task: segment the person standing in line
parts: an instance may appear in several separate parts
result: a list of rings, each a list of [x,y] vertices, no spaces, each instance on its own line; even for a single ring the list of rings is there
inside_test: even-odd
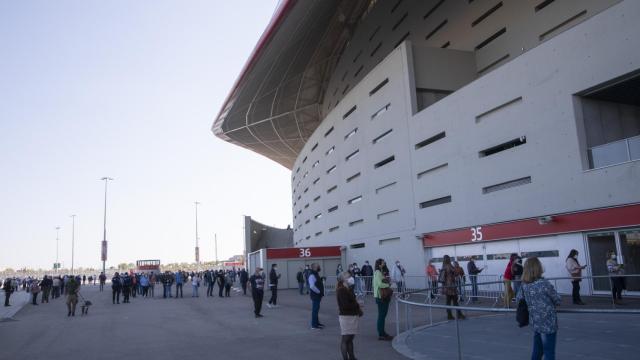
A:
[[[338,264],[336,270],[336,279],[342,272],[343,274],[343,269],[342,264]]]
[[[86,283],[87,278],[86,275],[83,274],[82,279],[82,284],[85,285]]]
[[[277,273],[277,264],[272,264],[269,276],[269,286],[271,293],[271,297],[267,305],[270,308],[274,307],[278,307],[277,302],[277,291],[278,281],[281,275]]]
[[[192,297],[199,297],[198,291],[200,283],[200,278],[198,274],[194,274],[191,279],[192,291]]]
[[[38,293],[40,292],[40,288],[37,279],[33,278],[30,287],[30,291],[32,295],[32,305],[38,305],[37,301]]]
[[[319,322],[319,315],[320,303],[324,294],[324,287],[323,278],[319,274],[321,270],[320,265],[316,263],[312,263],[310,268],[309,281],[310,297],[312,302],[312,306],[311,329],[323,329],[324,325]]]
[[[99,290],[101,293],[104,289],[104,286],[106,282],[106,274],[105,276],[104,272],[101,272],[99,276],[99,282],[100,286]]]
[[[523,268],[522,259],[520,256],[516,256],[512,266],[512,276],[513,276],[512,280],[514,292],[515,295],[519,291],[521,284],[521,279],[523,272]]]
[[[434,264],[432,259],[430,259],[427,266],[426,271],[426,275],[429,282],[429,284],[431,288],[431,299],[435,298],[437,294],[438,282],[439,273]]]
[[[443,274],[444,282],[442,286],[442,294],[446,296],[446,305],[448,306],[452,305],[455,306],[459,306],[458,301],[458,294],[456,278],[456,272],[452,264],[451,259],[449,255],[444,255],[443,260],[443,266],[441,270],[440,270]],[[460,310],[456,310],[457,318],[462,320],[466,318],[465,317]],[[447,309],[447,316],[448,320],[454,320],[451,309]]]
[[[262,268],[256,266],[255,273],[249,278],[249,282],[251,287],[252,298],[254,303],[254,314],[256,318],[264,317],[261,314],[261,310],[264,294],[264,276],[262,273]]]
[[[235,280],[235,275],[230,271],[228,271],[225,277],[225,297],[230,297],[230,290]]]
[[[354,279],[355,285],[355,294],[358,295],[362,295],[363,291],[362,286],[361,271],[356,262],[355,264],[355,261],[352,265],[351,269],[351,273]]]
[[[219,297],[222,298],[225,284],[225,277],[224,272],[223,270],[219,270],[217,274],[217,280],[219,288]]]
[[[12,282],[15,281],[10,278],[5,278],[4,281],[3,285],[3,289],[5,292],[5,301],[4,306],[6,307],[11,306],[9,301],[10,297],[13,292],[13,287]]]
[[[405,289],[404,290],[405,278],[405,274],[406,272],[404,268],[401,264],[399,260],[396,260],[395,264],[391,273],[391,277],[392,281],[396,283],[397,291],[399,295],[403,296]]]
[[[549,360],[555,359],[555,354],[556,340],[558,328],[558,321],[555,307],[560,304],[561,300],[554,287],[549,281],[541,278],[544,271],[542,265],[537,257],[530,257],[524,263],[521,289],[516,296],[516,303],[523,299],[526,301],[529,313],[529,322],[534,330],[533,347],[531,359],[536,360],[544,359]]]
[[[309,283],[308,281],[310,273],[311,275],[311,270],[309,266],[310,265],[305,265],[305,269],[303,273],[305,282],[306,294],[309,294]]]
[[[54,299],[58,298],[60,295],[60,281],[61,281],[59,276],[57,276],[52,279],[52,292],[51,297]]]
[[[112,285],[112,303],[115,304],[119,304],[120,302],[120,296],[122,289],[122,281],[120,276],[118,272],[115,272],[115,273],[111,281]]]
[[[300,266],[299,270],[296,275],[296,279],[298,284],[299,292],[300,295],[303,295],[304,285],[304,279],[303,268],[301,267]]]
[[[465,288],[466,282],[464,269],[461,267],[457,261],[453,261],[452,263],[453,265],[456,279],[456,283],[458,288],[459,301],[460,299],[461,303],[464,299]]]
[[[78,300],[78,294],[80,287],[79,276],[78,279],[72,277],[69,281],[67,285],[67,296],[66,303],[68,311],[68,316],[75,316],[75,310]]]
[[[209,297],[213,295],[213,287],[212,274],[210,270],[206,270],[204,273],[204,280],[205,284],[207,287],[206,293],[206,297]]]
[[[46,275],[45,275],[43,279],[40,284],[41,289],[42,293],[41,299],[41,303],[49,303],[49,296],[51,291],[52,285],[52,281],[50,277]]]
[[[184,276],[181,270],[178,270],[175,274],[176,294],[176,299],[177,299],[179,295],[181,299],[183,296],[183,284]]]
[[[149,290],[151,297],[154,297],[155,287],[156,282],[157,284],[157,278],[153,271],[152,273],[151,271],[149,278]]]
[[[475,256],[472,256],[467,264],[467,268],[471,283],[472,287],[472,295],[471,302],[477,302],[478,290],[478,284],[477,277],[484,269],[482,268],[478,268],[475,263]]]
[[[243,291],[243,295],[246,295],[247,286],[248,278],[248,273],[244,267],[240,272],[240,277],[239,275],[241,286]]]
[[[131,289],[130,294],[133,298],[135,298],[139,288],[139,274],[130,274],[131,285]]]
[[[572,291],[572,296],[573,304],[580,305],[586,305],[582,301],[580,295],[580,288],[581,276],[582,270],[586,268],[587,265],[581,266],[578,260],[578,252],[576,249],[572,249],[569,254],[566,260],[566,264],[565,264],[567,271],[571,277]]]
[[[367,294],[372,292],[372,278],[374,273],[373,269],[367,260],[362,267],[360,271],[361,272],[361,276],[364,277],[365,286],[365,290]]]
[[[122,278],[122,287],[123,299],[123,303],[129,303],[130,301],[130,295],[132,283],[131,278],[127,272],[125,272],[123,277]]]
[[[503,277],[504,291],[504,307],[509,308],[511,301],[514,297],[514,293],[512,287],[512,277],[513,279],[512,267],[513,263],[518,255],[515,253],[511,253],[509,261],[505,269]]]
[[[623,305],[622,301],[622,291],[624,286],[624,282],[623,277],[615,275],[624,275],[624,267],[617,262],[617,257],[614,251],[609,251],[608,254],[606,264],[610,279],[612,291],[612,297],[615,305]]]
[[[373,288],[374,296],[378,311],[377,324],[378,339],[381,340],[391,341],[393,337],[387,334],[385,330],[385,323],[388,310],[391,299],[382,299],[380,292],[381,288],[390,288],[390,281],[388,277],[388,270],[385,261],[380,258],[375,261],[375,271],[373,277]]]
[[[140,275],[140,281],[139,281],[141,289],[142,289],[142,294],[140,294],[144,297],[148,297],[148,291],[150,284],[149,279],[146,274],[144,274],[144,273]]]
[[[339,312],[339,321],[341,333],[341,341],[340,350],[344,360],[355,360],[353,341],[358,332],[359,323],[359,319],[363,314],[354,292],[349,288],[356,283],[350,272],[344,272],[338,276],[336,287],[336,295]]]

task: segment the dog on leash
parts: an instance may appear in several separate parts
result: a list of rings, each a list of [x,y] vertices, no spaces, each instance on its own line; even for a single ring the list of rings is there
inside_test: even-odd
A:
[[[82,304],[81,307],[81,316],[88,315],[88,311],[90,306],[92,305],[91,301],[87,300],[83,298]]]

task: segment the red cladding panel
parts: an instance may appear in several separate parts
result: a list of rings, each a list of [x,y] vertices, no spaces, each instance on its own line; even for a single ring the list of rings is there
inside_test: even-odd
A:
[[[423,236],[423,246],[428,247],[446,246],[457,244],[474,243],[473,239],[481,239],[474,242],[502,240],[587,231],[640,225],[640,204],[566,214],[552,215],[552,221],[545,224],[540,224],[537,218],[519,220],[506,223],[491,224],[440,232],[431,233]]]
[[[293,259],[298,258],[302,259],[309,258],[332,257],[340,257],[341,253],[340,246],[332,246],[328,247],[318,247],[296,248],[271,248],[267,249],[267,259]]]

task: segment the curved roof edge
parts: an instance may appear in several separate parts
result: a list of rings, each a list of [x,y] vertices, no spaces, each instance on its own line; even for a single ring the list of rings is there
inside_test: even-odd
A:
[[[224,102],[215,119],[211,129],[213,133],[227,141],[231,140],[221,130],[221,125],[224,119],[223,115],[229,107],[231,101],[248,73],[258,60],[262,52],[297,1],[298,0],[281,0],[267,27],[261,36],[231,89]]]

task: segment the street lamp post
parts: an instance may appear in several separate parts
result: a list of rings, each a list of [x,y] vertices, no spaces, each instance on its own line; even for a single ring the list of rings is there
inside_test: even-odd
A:
[[[56,230],[56,260],[54,266],[56,274],[57,272],[58,274],[59,264],[59,232],[60,228],[59,226],[55,228]]]
[[[107,187],[108,181],[113,180],[113,178],[108,177],[104,177],[99,180],[105,181],[104,204],[104,211],[103,234],[103,240],[101,246],[101,259],[103,263],[103,274],[106,274],[107,247],[106,226],[107,201]]]
[[[71,274],[74,275],[75,275],[74,270],[74,251],[75,231],[75,219],[76,215],[75,214],[70,216],[72,219],[72,251],[71,270]]]
[[[195,241],[196,239],[195,248],[195,259],[197,268],[199,271],[199,246],[198,225],[198,205],[200,205],[200,202],[196,201],[195,203],[194,201],[195,207]]]

